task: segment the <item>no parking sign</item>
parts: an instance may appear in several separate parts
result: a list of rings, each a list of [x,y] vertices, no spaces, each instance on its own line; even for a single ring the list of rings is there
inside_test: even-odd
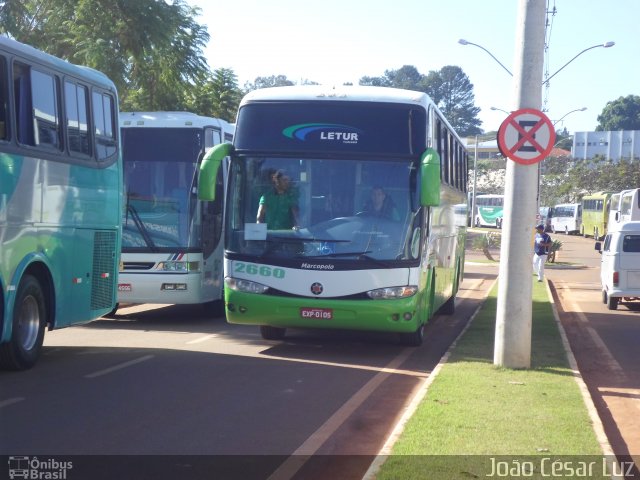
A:
[[[553,124],[543,112],[533,109],[521,109],[511,113],[500,126],[497,137],[499,149],[503,156],[507,157],[520,164],[528,165],[542,161],[551,151],[555,140],[555,132]]]

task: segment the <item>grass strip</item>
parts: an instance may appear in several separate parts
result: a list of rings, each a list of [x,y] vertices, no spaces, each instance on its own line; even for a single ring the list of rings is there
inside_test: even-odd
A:
[[[434,380],[415,413],[407,423],[390,456],[383,465],[376,478],[380,479],[445,478],[482,478],[496,471],[497,466],[512,465],[508,476],[516,479],[517,468],[534,468],[526,478],[547,478],[554,461],[560,461],[568,468],[591,465],[591,474],[579,478],[605,478],[602,463],[603,452],[596,438],[589,415],[565,353],[545,284],[534,282],[532,313],[532,365],[530,369],[509,369],[493,365],[493,357],[497,294],[497,285],[493,288],[480,311],[451,353],[448,361]]]

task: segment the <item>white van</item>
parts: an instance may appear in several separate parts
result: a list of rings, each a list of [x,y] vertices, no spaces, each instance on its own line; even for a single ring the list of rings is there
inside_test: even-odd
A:
[[[601,272],[602,300],[610,310],[616,310],[619,303],[623,301],[627,302],[640,300],[640,220],[621,223],[618,230],[606,234],[603,246],[601,242],[596,242],[595,247],[601,254]]]

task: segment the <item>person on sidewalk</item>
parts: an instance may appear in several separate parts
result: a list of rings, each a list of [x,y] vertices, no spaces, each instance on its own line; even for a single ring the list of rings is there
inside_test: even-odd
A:
[[[544,277],[544,269],[548,254],[552,244],[551,237],[544,230],[544,225],[541,224],[536,226],[536,233],[534,241],[534,248],[533,265],[534,275],[538,275],[538,282],[542,282]]]

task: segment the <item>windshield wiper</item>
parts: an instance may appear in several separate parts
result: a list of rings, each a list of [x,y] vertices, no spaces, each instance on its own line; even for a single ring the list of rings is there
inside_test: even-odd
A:
[[[143,239],[152,252],[156,252],[157,249],[143,222],[140,217],[137,211],[133,205],[127,202],[127,213],[131,212],[131,216]]]

